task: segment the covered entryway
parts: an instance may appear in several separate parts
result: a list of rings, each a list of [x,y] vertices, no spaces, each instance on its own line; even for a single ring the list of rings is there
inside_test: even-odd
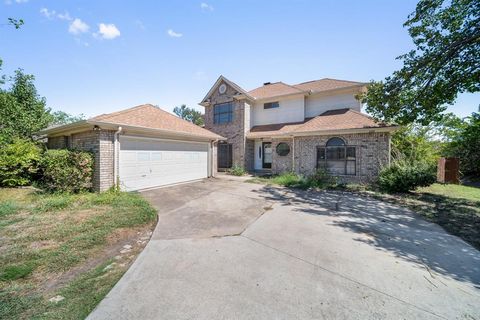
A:
[[[201,179],[208,177],[209,165],[209,144],[206,142],[196,142],[158,139],[138,137],[128,137],[124,136],[120,138],[119,167],[119,177],[122,190],[129,191],[173,184]]]

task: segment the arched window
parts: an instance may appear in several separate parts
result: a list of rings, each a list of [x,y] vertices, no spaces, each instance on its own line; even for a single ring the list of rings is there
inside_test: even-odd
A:
[[[327,147],[339,146],[343,146],[345,145],[345,141],[342,139],[338,137],[333,137],[328,140],[326,144]]]
[[[323,169],[327,170],[330,174],[337,175],[356,175],[356,150],[355,146],[349,146],[346,144],[344,139],[337,137],[333,137],[327,141],[325,147],[321,146],[317,147],[317,168]]]

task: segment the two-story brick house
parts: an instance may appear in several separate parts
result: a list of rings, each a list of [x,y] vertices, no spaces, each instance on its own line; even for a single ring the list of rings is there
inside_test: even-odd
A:
[[[247,91],[221,75],[199,105],[205,106],[205,128],[228,139],[218,142],[216,157],[218,170],[224,170],[233,166],[241,166],[250,171],[270,172],[275,173],[290,171],[308,175],[314,173],[317,168],[324,168],[331,173],[349,181],[365,181],[376,177],[381,167],[390,162],[390,137],[396,126],[376,122],[370,117],[361,112],[361,103],[354,97],[365,89],[365,83],[331,79],[324,79],[289,85],[282,82],[266,83],[260,87]]]

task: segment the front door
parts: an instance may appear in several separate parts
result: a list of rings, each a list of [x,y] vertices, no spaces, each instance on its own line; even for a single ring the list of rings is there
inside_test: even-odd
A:
[[[272,146],[271,142],[263,142],[262,144],[263,154],[262,167],[265,169],[270,169],[272,165]]]

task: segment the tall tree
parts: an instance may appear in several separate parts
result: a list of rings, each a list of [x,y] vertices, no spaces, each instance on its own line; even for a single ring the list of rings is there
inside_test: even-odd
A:
[[[192,108],[190,108],[185,105],[181,105],[180,107],[176,106],[173,110],[173,111],[177,116],[183,119],[191,122],[199,126],[203,126],[204,125],[204,121],[203,114],[200,112]]]
[[[51,122],[49,125],[63,125],[80,121],[85,119],[85,115],[84,114],[76,115],[78,116],[72,115],[63,111],[56,111],[51,113],[52,117]]]
[[[422,0],[417,4],[415,12],[410,15],[404,25],[408,30],[416,48],[397,58],[403,61],[403,67],[388,77],[383,81],[370,83],[367,93],[362,96],[362,101],[367,104],[367,111],[375,117],[382,120],[393,121],[402,124],[416,122],[426,125],[431,121],[438,120],[447,106],[453,104],[458,94],[464,92],[480,92],[480,0]]]
[[[0,133],[4,138],[11,139],[15,137],[30,138],[38,131],[44,128],[53,120],[49,110],[46,106],[46,98],[39,96],[34,83],[34,76],[26,74],[20,69],[15,71],[15,75],[11,78],[12,86],[6,90],[0,88]]]

